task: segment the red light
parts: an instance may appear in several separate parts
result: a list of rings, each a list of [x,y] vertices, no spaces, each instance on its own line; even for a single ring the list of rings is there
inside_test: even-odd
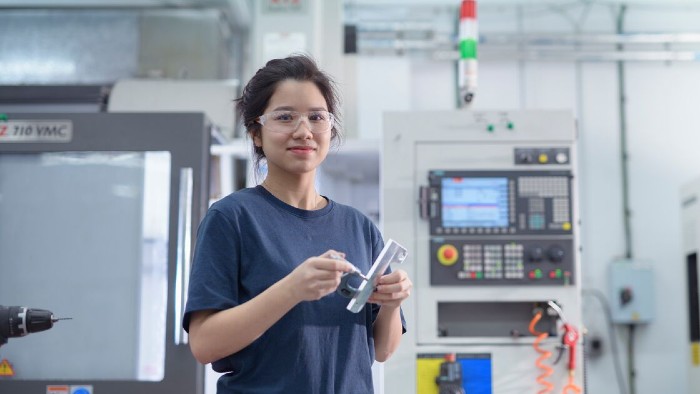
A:
[[[476,19],[476,1],[474,0],[463,0],[462,3],[461,8],[460,19],[464,19],[468,18],[472,19]]]

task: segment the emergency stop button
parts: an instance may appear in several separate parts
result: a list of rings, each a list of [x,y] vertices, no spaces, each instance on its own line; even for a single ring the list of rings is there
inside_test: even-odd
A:
[[[442,265],[449,266],[454,265],[458,258],[458,251],[456,247],[450,244],[445,244],[440,247],[437,252],[437,256],[438,260]]]

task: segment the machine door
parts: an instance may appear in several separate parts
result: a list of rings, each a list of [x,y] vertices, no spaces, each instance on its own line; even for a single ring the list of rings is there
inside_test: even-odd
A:
[[[186,333],[180,328],[195,228],[208,206],[210,129],[203,113],[146,114],[97,114],[8,114],[0,119],[0,305],[51,310],[56,317],[69,317],[73,320],[59,321],[49,330],[9,339],[0,349],[0,393],[120,394],[127,393],[203,393],[203,367],[195,361],[188,347]]]

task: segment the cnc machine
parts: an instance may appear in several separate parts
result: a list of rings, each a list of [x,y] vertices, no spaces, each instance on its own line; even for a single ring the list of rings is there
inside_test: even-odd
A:
[[[385,393],[448,393],[440,370],[446,359],[455,359],[461,367],[462,390],[467,393],[519,394],[547,389],[554,393],[583,392],[583,369],[581,351],[581,305],[575,121],[570,113],[563,111],[477,112],[462,110],[450,111],[389,113],[385,114],[382,159],[383,227],[385,235],[401,242],[407,247],[409,256],[400,268],[406,270],[414,284],[413,292],[403,306],[408,327],[398,351],[385,366]]]

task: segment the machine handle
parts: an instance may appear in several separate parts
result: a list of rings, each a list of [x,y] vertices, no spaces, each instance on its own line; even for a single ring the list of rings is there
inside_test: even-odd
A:
[[[175,345],[188,344],[188,336],[182,327],[181,324],[187,299],[190,270],[191,244],[192,230],[193,174],[193,168],[190,167],[180,168],[180,174],[178,208],[177,249],[176,264],[176,274],[174,308],[174,341]]]

